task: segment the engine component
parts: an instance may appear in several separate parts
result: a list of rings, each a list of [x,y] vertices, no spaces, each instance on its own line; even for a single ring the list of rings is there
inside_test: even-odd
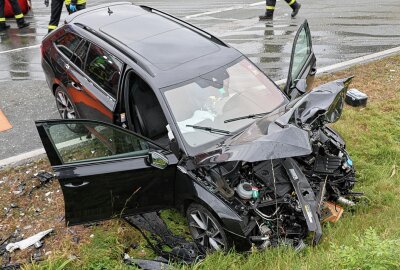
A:
[[[318,155],[316,159],[314,166],[314,171],[317,172],[327,174],[331,174],[335,172],[335,170],[339,168],[341,164],[341,158],[337,156],[322,156]]]
[[[234,195],[234,190],[230,187],[226,181],[226,180],[223,175],[222,168],[220,167],[217,168],[219,169],[211,169],[210,172],[211,176],[217,187],[217,189],[225,198],[229,199],[233,197]]]
[[[278,197],[282,197],[292,189],[291,184],[283,167],[281,163],[277,161],[273,161],[271,167],[271,161],[265,161],[257,164],[254,168],[255,175],[264,182],[265,186],[272,190],[276,188],[275,192]],[[274,183],[274,176],[275,178],[275,186]]]
[[[245,200],[250,200],[253,196],[253,192],[251,184],[247,182],[242,182],[237,186],[236,191],[239,197]]]
[[[346,197],[340,196],[337,198],[337,202],[343,205],[350,206],[355,206],[355,203],[354,202],[350,200],[345,198]]]

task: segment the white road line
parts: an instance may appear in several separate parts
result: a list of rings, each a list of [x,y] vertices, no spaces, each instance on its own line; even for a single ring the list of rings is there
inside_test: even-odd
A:
[[[370,61],[379,59],[392,54],[400,52],[400,47],[396,47],[394,48],[364,56],[347,61],[325,67],[319,68],[317,74],[325,73],[335,71],[349,67],[356,64],[364,63]],[[0,169],[3,167],[24,161],[31,158],[36,158],[36,157],[45,153],[45,149],[41,148],[15,156],[1,160],[0,161]],[[287,79],[283,79],[275,82],[277,85],[281,85],[285,83]]]
[[[247,7],[251,7],[265,4],[267,2],[263,1],[259,1],[261,2],[257,2],[249,4],[240,5],[232,7],[219,9],[214,10],[200,13],[190,15],[183,17],[186,19],[188,19],[200,17],[202,16],[215,14],[223,12],[241,9]]]
[[[1,51],[0,54],[3,54],[15,52],[27,49],[39,48],[40,46],[40,44],[38,44],[34,45],[25,47],[18,48],[4,51]]]
[[[365,63],[370,61],[379,59],[390,55],[395,53],[399,53],[400,51],[400,46],[394,48],[371,54],[360,57],[346,61],[328,66],[320,68],[317,67],[317,74],[326,73],[344,69],[353,65],[358,64]],[[278,85],[282,85],[287,82],[287,78],[274,82]]]

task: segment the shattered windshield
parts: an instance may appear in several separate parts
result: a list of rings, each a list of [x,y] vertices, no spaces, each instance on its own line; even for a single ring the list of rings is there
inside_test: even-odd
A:
[[[195,129],[189,125],[193,125],[228,131],[228,132],[233,133],[247,126],[255,120],[253,119],[244,119],[239,121],[224,123],[225,120],[237,117],[245,116],[251,114],[258,114],[273,110],[285,103],[287,100],[282,93],[271,80],[248,60],[243,58],[234,63],[198,77],[190,82],[167,89],[164,94],[179,130],[187,144],[191,147],[195,148],[215,141],[227,135],[215,133],[202,129]]]

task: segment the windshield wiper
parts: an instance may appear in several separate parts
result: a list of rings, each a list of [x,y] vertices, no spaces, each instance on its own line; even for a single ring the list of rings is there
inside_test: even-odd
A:
[[[207,131],[213,133],[227,134],[227,135],[231,134],[231,132],[226,130],[217,129],[209,127],[206,127],[194,125],[186,125],[186,127],[191,127],[195,129],[198,129]]]
[[[240,117],[233,118],[225,120],[224,119],[224,123],[227,123],[236,121],[246,119],[253,119],[262,117],[272,112],[273,111],[269,111],[267,112],[255,114],[252,114]]]

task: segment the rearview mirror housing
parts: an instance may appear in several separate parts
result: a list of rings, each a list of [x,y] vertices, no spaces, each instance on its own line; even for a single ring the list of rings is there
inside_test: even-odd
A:
[[[306,79],[299,79],[295,81],[295,83],[294,87],[302,94],[304,94],[306,92],[307,88],[307,83]]]
[[[161,153],[157,152],[150,152],[148,157],[148,161],[149,165],[159,169],[164,169],[169,165],[168,158]]]

